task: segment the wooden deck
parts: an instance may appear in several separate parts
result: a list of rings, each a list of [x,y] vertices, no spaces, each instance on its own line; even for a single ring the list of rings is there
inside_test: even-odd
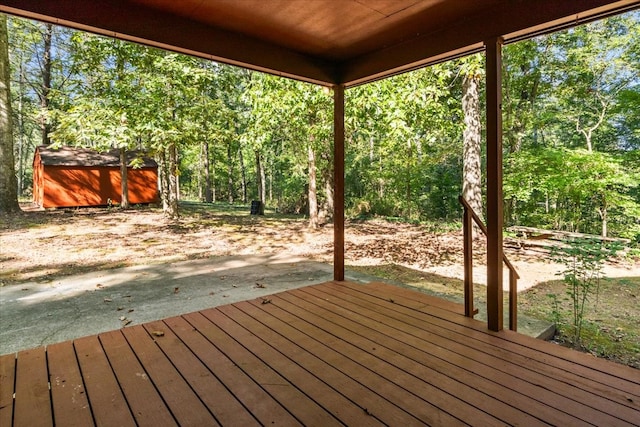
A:
[[[405,289],[379,283],[364,284],[330,282],[273,295],[264,300],[242,302],[176,317],[0,357],[0,426],[123,426],[146,425],[156,427],[168,425],[199,426],[305,425],[314,426],[506,425],[609,426],[640,425],[640,371],[507,331],[492,334],[483,323],[461,316],[463,307]]]

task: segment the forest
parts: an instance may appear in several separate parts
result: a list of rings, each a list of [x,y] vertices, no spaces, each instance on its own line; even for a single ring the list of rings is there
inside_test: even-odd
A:
[[[33,152],[38,145],[93,147],[101,151],[113,148],[149,150],[160,163],[162,205],[169,215],[178,215],[178,200],[238,203],[260,200],[276,212],[308,215],[311,228],[330,219],[332,211],[332,94],[330,89],[34,21],[5,16],[8,35],[14,153],[18,192],[23,201],[31,196]],[[505,223],[625,238],[640,244],[640,13],[633,12],[504,46],[503,101]],[[483,172],[484,56],[477,54],[346,90],[346,149],[345,202],[348,217],[391,217],[409,221],[459,221],[461,214],[457,196],[464,193],[481,210],[485,182]]]

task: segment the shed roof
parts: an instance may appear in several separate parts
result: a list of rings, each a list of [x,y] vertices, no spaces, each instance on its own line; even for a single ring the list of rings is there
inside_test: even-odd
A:
[[[482,49],[484,41],[503,36],[507,42],[635,8],[640,5],[640,0],[179,0],[0,0],[0,11],[37,19],[237,65],[327,85],[337,84],[354,85]]]
[[[99,152],[92,149],[71,147],[65,146],[58,148],[53,148],[46,146],[40,146],[36,148],[39,153],[42,164],[48,166],[87,167],[120,167],[120,155],[118,149],[113,149],[106,152]],[[132,150],[127,152],[127,164],[130,165],[133,160],[140,157],[143,161],[140,167],[147,168],[157,168],[157,162],[149,157],[147,153],[141,150]]]

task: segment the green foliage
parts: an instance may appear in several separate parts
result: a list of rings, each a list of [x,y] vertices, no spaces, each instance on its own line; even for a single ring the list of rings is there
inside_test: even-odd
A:
[[[551,304],[551,319],[556,326],[557,327],[562,324],[563,320],[562,311],[560,307],[560,302],[557,294],[551,293],[547,294],[547,296],[550,300]]]
[[[606,243],[599,239],[571,239],[566,246],[555,248],[552,254],[552,259],[565,267],[561,274],[566,285],[566,293],[571,301],[570,318],[568,325],[568,334],[574,346],[578,349],[581,344],[583,327],[585,322],[585,313],[589,302],[597,304],[602,273],[604,263],[612,258],[621,249],[618,243]],[[557,320],[562,317],[558,308],[557,296],[553,296],[554,306],[554,316]]]
[[[505,198],[513,200],[517,205],[523,208],[517,210],[523,213],[518,219],[521,224],[597,234],[603,233],[603,224],[612,223],[611,229],[619,236],[633,238],[640,232],[640,225],[637,220],[640,214],[640,205],[633,194],[640,184],[640,177],[625,161],[624,155],[613,153],[589,152],[581,149],[553,148],[538,148],[520,152],[517,156],[511,156],[507,159],[504,188]]]
[[[28,165],[44,117],[53,126],[55,143],[108,148],[148,148],[161,158],[174,145],[178,150],[177,168],[182,198],[205,199],[205,163],[209,164],[211,186],[218,200],[254,199],[258,196],[259,161],[265,174],[266,203],[286,212],[306,212],[309,177],[309,149],[315,154],[319,203],[329,209],[331,194],[324,189],[332,184],[332,94],[324,88],[114,40],[55,27],[51,111],[41,111],[38,86],[43,24],[10,18],[13,82],[12,90],[16,132],[22,139],[20,175],[26,183],[31,175]],[[639,13],[631,13],[504,47],[503,109],[505,157],[504,192],[506,223],[626,237],[640,243],[640,48]],[[483,55],[475,55],[349,89],[346,93],[346,207],[349,215],[374,215],[400,217],[414,221],[459,219],[458,197],[462,188],[462,145],[463,139],[462,82],[465,76],[482,76]]]
[[[346,172],[347,209],[355,214],[368,213],[385,216],[395,216],[418,220],[430,218],[452,218],[458,214],[457,199],[461,186],[462,122],[451,118],[462,118],[460,98],[455,96],[455,91],[461,83],[456,79],[458,64],[448,63],[421,70],[350,90],[347,94],[347,142],[346,161],[349,166]]]
[[[640,210],[638,156],[637,113],[640,73],[638,65],[639,15],[634,12],[508,46],[505,50],[504,120],[505,124],[505,193],[507,222],[596,234],[607,234],[640,240]]]

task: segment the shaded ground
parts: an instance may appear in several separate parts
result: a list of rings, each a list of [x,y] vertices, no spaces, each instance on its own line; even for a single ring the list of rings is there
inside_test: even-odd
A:
[[[268,214],[262,217],[249,215],[247,206],[230,207],[225,205],[182,204],[182,219],[175,222],[167,220],[158,209],[144,208],[122,212],[116,209],[90,209],[39,211],[28,211],[20,216],[0,219],[0,287],[30,280],[50,280],[56,277],[101,269],[203,258],[214,256],[280,253],[294,255],[325,262],[333,262],[333,230],[331,223],[317,230],[309,230],[303,217]],[[346,231],[346,260],[348,265],[371,265],[394,264],[453,278],[462,278],[462,236],[460,230],[448,231],[437,224],[429,227],[381,220],[347,222]],[[517,250],[507,248],[506,252],[522,278],[519,285],[522,289],[553,279],[561,268],[547,260],[545,253],[532,250]],[[607,266],[606,273],[610,278],[639,275],[640,263],[620,262]],[[476,258],[475,282],[483,283],[487,274],[483,270],[485,250],[483,241],[477,240],[474,254]]]
[[[640,369],[640,273],[636,269],[634,277],[606,278],[601,281],[599,293],[590,303],[589,309],[585,312],[585,323],[583,329],[583,342],[580,349],[596,356],[610,359]],[[568,330],[568,319],[571,319],[571,308],[572,302],[566,292],[566,285],[561,281],[556,280],[543,283],[519,295],[519,312],[530,316],[552,320],[559,315],[558,322],[561,328]],[[554,305],[551,295],[557,296],[558,306]],[[564,339],[561,335],[555,339],[564,344]]]
[[[333,230],[331,225],[310,231],[304,218],[297,216],[288,217],[269,213],[263,217],[249,215],[247,206],[231,207],[225,205],[183,204],[183,217],[175,222],[165,219],[159,209],[143,208],[124,212],[114,209],[91,209],[40,211],[29,211],[17,217],[0,217],[0,287],[18,285],[32,281],[46,283],[65,276],[127,266],[165,264],[180,261],[234,255],[273,255],[297,257],[328,263],[333,261]],[[462,236],[459,230],[448,230],[442,225],[423,226],[380,220],[348,222],[346,229],[346,263],[350,268],[450,295],[462,295]],[[517,268],[521,278],[518,286],[522,290],[543,284],[521,294],[520,310],[548,318],[550,314],[548,292],[564,293],[559,284],[553,284],[561,267],[547,260],[544,251],[507,249],[507,254]],[[639,303],[625,291],[603,290],[598,310],[600,318],[625,318],[640,319]],[[640,275],[640,261],[625,260],[606,266],[605,275],[620,279],[614,283],[622,283],[622,289],[632,289],[624,283],[636,283]],[[486,276],[484,268],[484,241],[477,240],[475,250],[474,281],[482,285]],[[638,343],[638,324],[612,325],[607,320],[605,328],[625,335],[623,340]],[[476,293],[481,305],[484,291],[479,287]]]
[[[241,301],[259,299],[268,300],[270,294],[331,280],[334,271],[330,265],[289,256],[245,255],[241,256],[222,256],[203,259],[100,270],[69,276],[61,276],[46,282],[25,282],[17,286],[7,286],[0,289],[0,355],[91,335]],[[355,273],[347,273],[347,280],[368,282],[373,279]]]

